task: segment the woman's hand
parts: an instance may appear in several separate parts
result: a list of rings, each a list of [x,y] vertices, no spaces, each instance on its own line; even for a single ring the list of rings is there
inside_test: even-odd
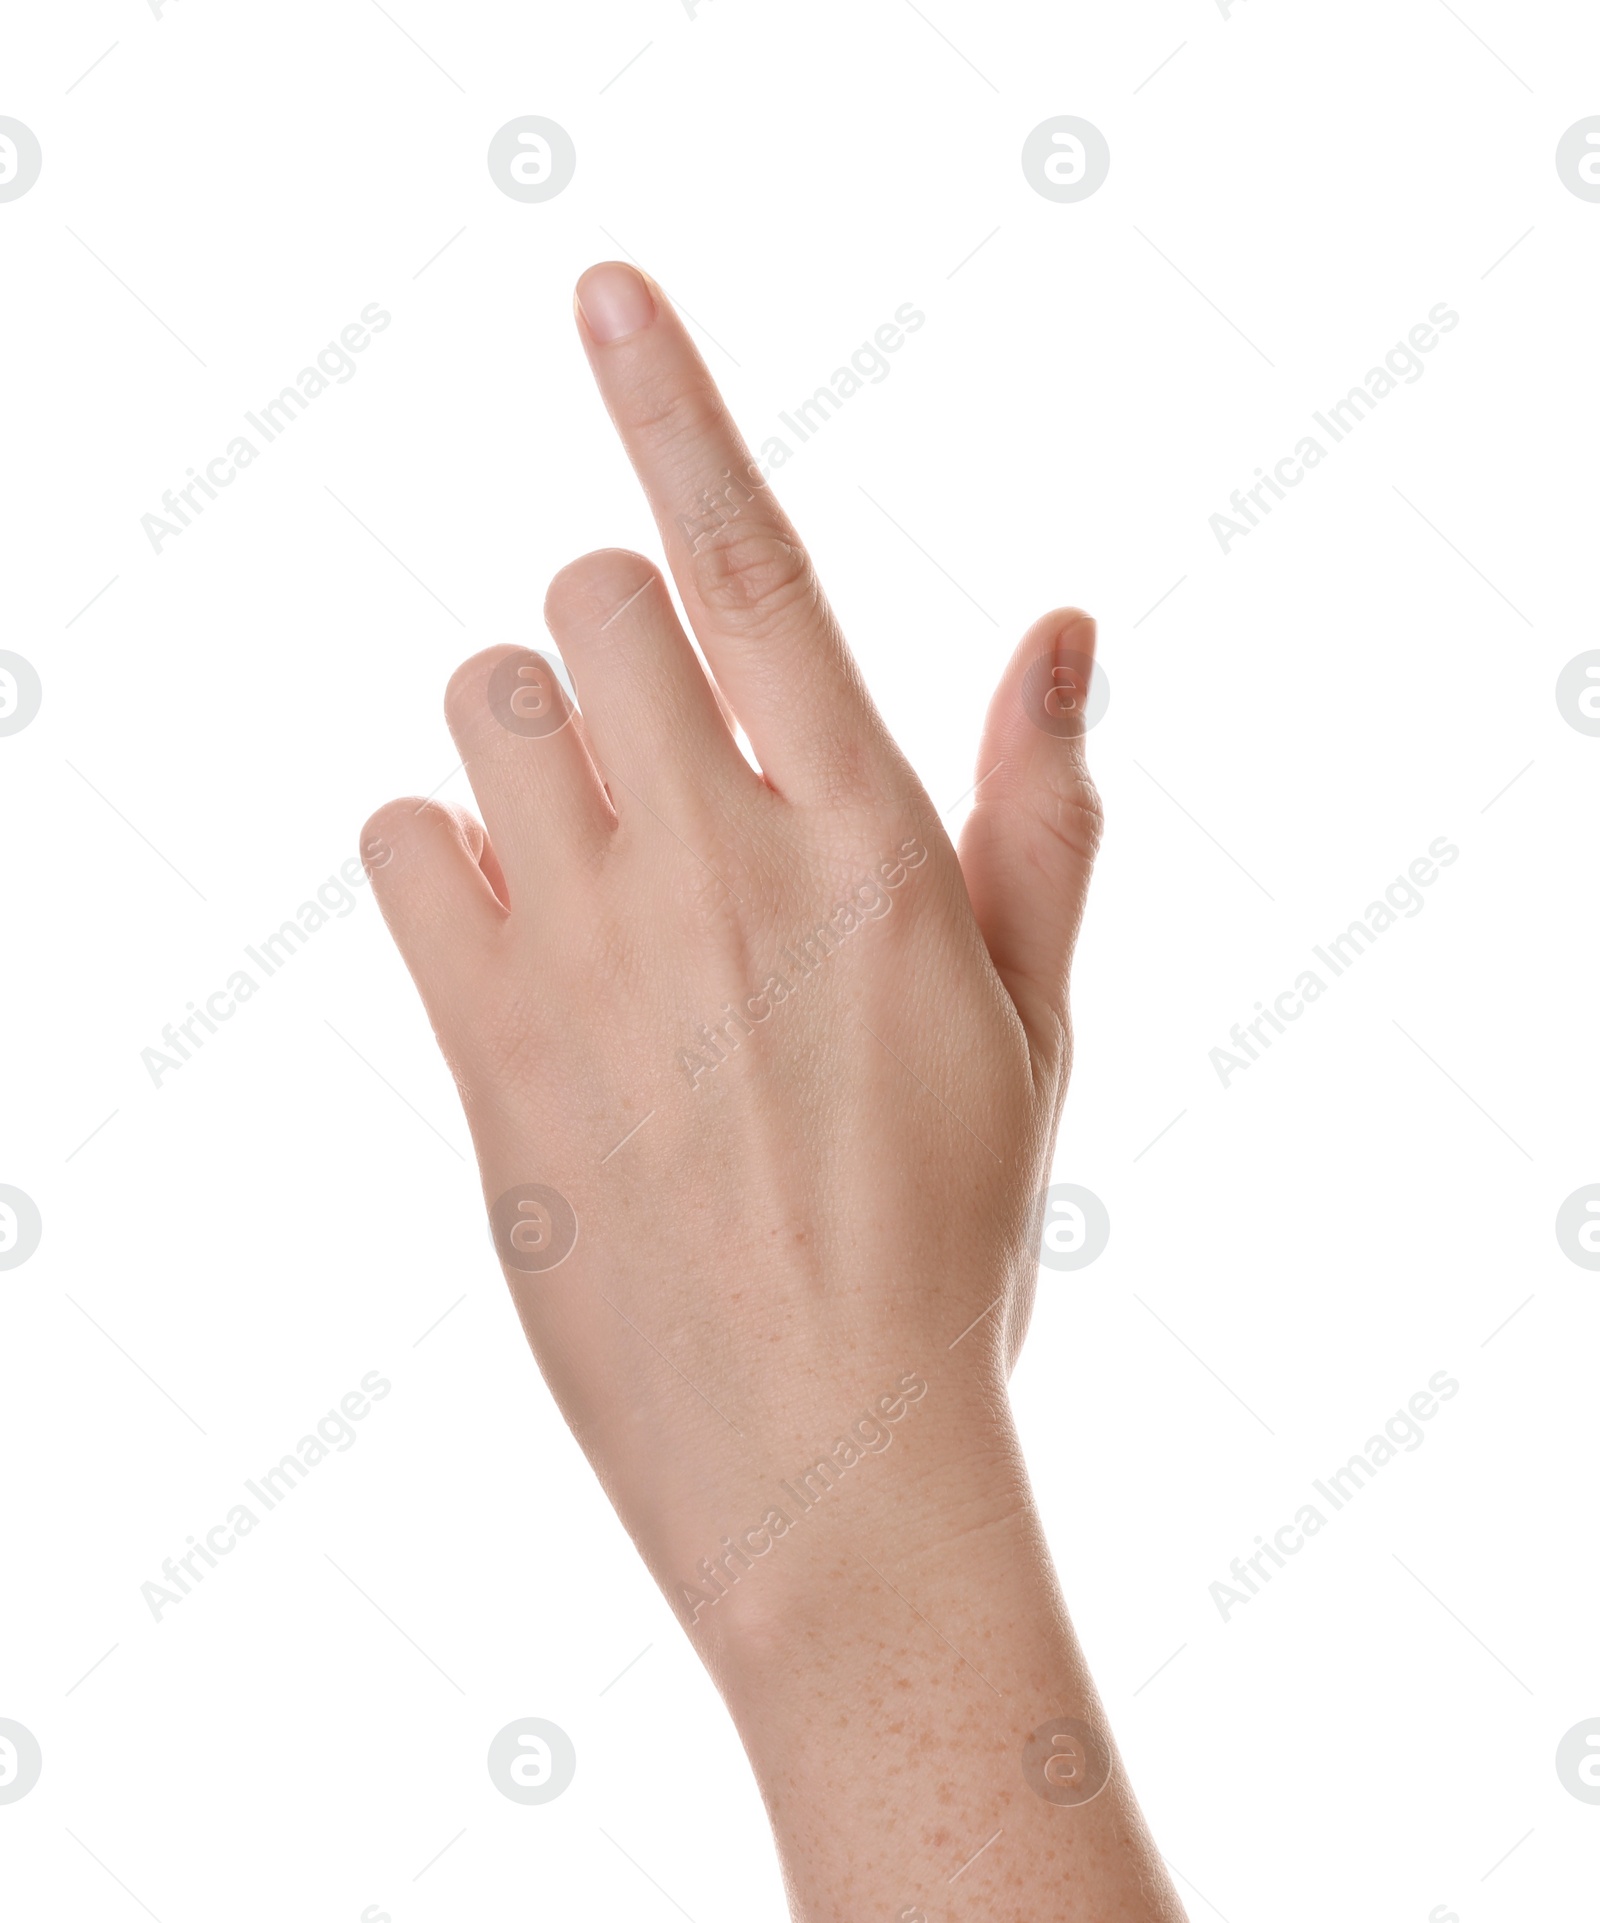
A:
[[[1050,1577],[1007,1412],[1004,1381],[1026,1329],[1037,1256],[1037,1208],[1071,1061],[1066,977],[1100,825],[1082,742],[1094,625],[1074,610],[1048,614],[1025,636],[991,703],[961,854],[875,711],[808,560],[662,291],[626,265],[606,264],[579,283],[579,330],[606,403],[651,503],[703,666],[651,561],[613,549],[573,562],[551,584],[545,615],[578,694],[577,715],[541,656],[501,647],[469,659],[451,679],[445,707],[485,824],[438,803],[392,802],[367,827],[394,852],[373,883],[463,1095],[499,1253],[538,1363],[623,1521],[728,1698],[772,1807],[798,1916],[893,1919],[905,1909],[1019,1918],[1177,1916],[1119,1771]],[[1062,1717],[1083,1727],[1073,1762],[1028,1740]],[[1005,1834],[951,1886],[944,1879],[997,1827]],[[1106,1784],[1063,1802],[1029,1779],[1046,1783]],[[735,716],[762,772],[739,751]]]

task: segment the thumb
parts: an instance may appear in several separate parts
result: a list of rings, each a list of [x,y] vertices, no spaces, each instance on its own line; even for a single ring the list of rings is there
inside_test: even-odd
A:
[[[1059,1085],[1069,1064],[1068,974],[1103,820],[1099,797],[1089,776],[1085,752],[1086,706],[1090,698],[1096,632],[1093,620],[1079,610],[1062,608],[1033,624],[1011,659],[991,700],[980,748],[975,804],[961,834],[959,854],[969,896],[992,960],[1021,1018],[1043,1078]]]

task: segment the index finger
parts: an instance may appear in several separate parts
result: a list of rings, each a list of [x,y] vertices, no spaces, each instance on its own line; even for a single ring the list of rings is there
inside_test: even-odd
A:
[[[783,794],[814,797],[872,784],[873,764],[894,753],[802,544],[739,433],[704,362],[660,287],[629,265],[612,261],[589,269],[578,282],[576,302],[581,334],[603,399],[649,500],[687,616],[770,781]]]

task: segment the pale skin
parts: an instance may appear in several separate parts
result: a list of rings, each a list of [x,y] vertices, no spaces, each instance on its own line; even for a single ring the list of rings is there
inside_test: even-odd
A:
[[[579,281],[576,326],[603,398],[651,504],[698,656],[653,562],[620,549],[587,555],[554,578],[544,612],[579,697],[571,713],[546,666],[504,647],[473,656],[450,679],[446,711],[483,820],[436,802],[391,802],[363,831],[378,897],[461,1092],[490,1206],[526,1183],[557,1191],[574,1212],[577,1240],[557,1267],[529,1270],[497,1235],[516,1307],[541,1370],[616,1510],[727,1702],[768,1806],[794,1919],[895,1923],[966,1917],[993,1923],[1181,1923],[1184,1914],[1139,1811],[1058,1589],[1010,1414],[1006,1382],[1027,1329],[1037,1268],[1037,1212],[1071,1065],[1067,976],[1101,824],[1080,729],[1038,726],[1028,689],[1080,686],[1094,623],[1071,608],[1044,615],[1023,638],[990,703],[960,850],[876,712],[805,554],[665,295],[631,267],[608,262]],[[563,1231],[534,1209],[517,1245],[553,1250]]]

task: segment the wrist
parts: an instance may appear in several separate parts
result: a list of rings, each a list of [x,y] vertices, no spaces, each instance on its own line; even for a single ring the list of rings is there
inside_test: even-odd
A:
[[[771,1817],[790,1890],[827,1893],[795,1911],[797,1918],[947,1916],[952,1881],[974,1866],[961,1892],[997,1923],[1047,1914],[1120,1923],[1176,1923],[1182,1913],[1154,1896],[1161,1872],[1141,1832],[1101,1708],[1059,1594],[1037,1517],[1004,1423],[979,1446],[953,1454],[929,1448],[926,1472],[906,1453],[900,1471],[852,1509],[840,1503],[825,1527],[820,1504],[690,1630],[737,1727]],[[1127,1900],[1113,1910],[1075,1907],[1070,1885],[1121,1852]]]
[[[1004,1392],[983,1379],[948,1369],[899,1372],[849,1420],[809,1432],[829,1437],[823,1446],[790,1446],[768,1452],[768,1472],[750,1480],[726,1527],[676,1532],[674,1547],[656,1566],[671,1605],[738,1714],[734,1697],[762,1689],[776,1655],[796,1652],[817,1629],[837,1628],[847,1616],[854,1632],[907,1607],[895,1599],[896,1588],[956,1602],[998,1559],[1007,1563],[1038,1536],[1028,1484]]]

